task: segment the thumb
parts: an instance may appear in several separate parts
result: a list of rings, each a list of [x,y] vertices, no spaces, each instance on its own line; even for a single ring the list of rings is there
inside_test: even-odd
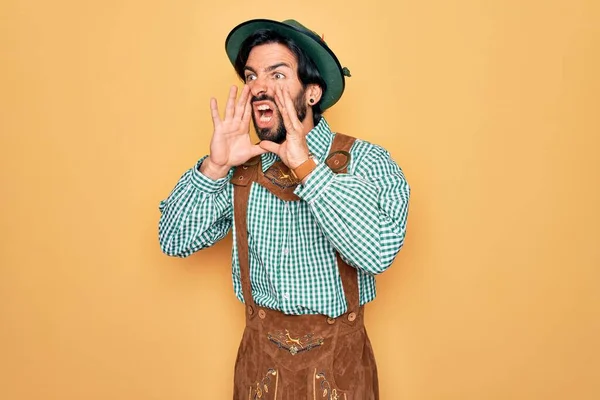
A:
[[[268,141],[264,140],[259,143],[259,146],[263,149],[269,152],[279,155],[279,152],[281,145],[271,141]]]
[[[261,155],[267,152],[267,150],[260,147],[261,146],[255,145],[251,147],[251,158]]]

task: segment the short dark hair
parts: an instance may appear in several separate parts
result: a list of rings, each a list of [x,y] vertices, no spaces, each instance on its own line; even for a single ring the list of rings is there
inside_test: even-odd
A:
[[[291,39],[282,35],[274,30],[266,29],[262,29],[256,31],[243,42],[236,58],[234,65],[236,72],[241,79],[245,81],[245,69],[248,58],[251,51],[254,47],[265,44],[276,43],[286,46],[296,57],[298,66],[297,71],[298,77],[304,89],[310,84],[315,84],[320,85],[323,95],[327,89],[327,86],[315,64],[311,58]],[[321,99],[316,104],[312,105],[314,126],[318,124],[321,118],[322,113],[321,106]]]

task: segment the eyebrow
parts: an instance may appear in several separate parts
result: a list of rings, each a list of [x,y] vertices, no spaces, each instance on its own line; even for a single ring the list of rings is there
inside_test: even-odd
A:
[[[281,62],[268,67],[264,70],[267,72],[269,72],[281,67],[286,67],[291,69],[291,67],[289,64],[282,62]],[[246,66],[245,65],[244,69],[256,74],[256,72],[252,67]]]
[[[274,70],[280,67],[284,67],[291,68],[287,63],[282,62],[277,64],[276,64],[266,68],[266,71],[269,72]]]

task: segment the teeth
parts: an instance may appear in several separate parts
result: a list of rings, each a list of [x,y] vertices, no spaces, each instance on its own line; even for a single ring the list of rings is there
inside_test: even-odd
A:
[[[268,110],[271,108],[267,105],[259,105],[257,108],[257,109],[262,111],[263,110]]]
[[[259,120],[262,122],[268,122],[273,118],[271,117],[261,116]]]

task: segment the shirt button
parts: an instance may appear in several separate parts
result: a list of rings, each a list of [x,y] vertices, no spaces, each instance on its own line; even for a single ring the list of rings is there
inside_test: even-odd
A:
[[[287,293],[283,293],[283,298],[287,300],[289,300],[290,296],[289,293],[285,292]]]
[[[286,249],[283,250],[283,254],[286,255],[288,255],[289,251],[290,250],[286,248]]]

